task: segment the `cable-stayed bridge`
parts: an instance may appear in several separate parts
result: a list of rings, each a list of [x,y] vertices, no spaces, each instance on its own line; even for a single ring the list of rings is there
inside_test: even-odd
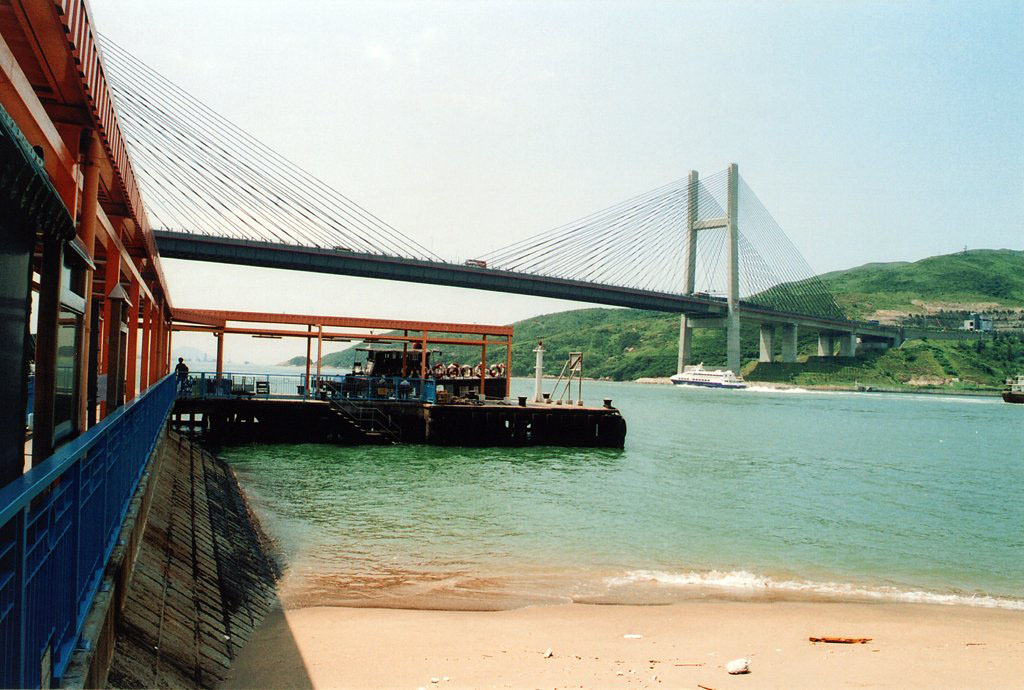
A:
[[[102,41],[110,86],[153,226],[160,253],[164,257],[337,274],[497,291],[681,314],[679,368],[685,364],[693,327],[726,328],[729,368],[740,368],[739,320],[761,324],[761,361],[773,361],[780,328],[782,361],[796,360],[798,328],[819,332],[819,355],[832,356],[838,338],[840,355],[853,356],[859,341],[893,345],[912,335],[897,328],[849,320],[738,172],[737,166],[702,179],[696,173],[585,217],[478,257],[440,257],[224,119],[109,40]]]

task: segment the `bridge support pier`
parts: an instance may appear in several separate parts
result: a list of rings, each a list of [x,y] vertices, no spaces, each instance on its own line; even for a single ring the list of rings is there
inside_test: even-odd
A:
[[[782,361],[786,363],[794,363],[797,361],[798,341],[798,324],[784,324],[782,327],[782,343],[781,347]]]
[[[834,357],[834,342],[832,334],[823,333],[819,333],[818,338],[818,348],[817,353],[819,357]]]
[[[692,328],[686,315],[681,315],[680,322],[679,341],[677,367],[677,372],[681,374],[689,359],[692,340]]]
[[[774,342],[775,330],[774,325],[762,323],[760,327],[760,353],[759,362],[772,362],[774,359]]]
[[[728,262],[729,283],[727,292],[728,302],[727,331],[727,363],[730,370],[739,376],[741,364],[739,300],[739,254],[738,231],[738,164],[732,163],[728,170],[727,226]]]
[[[842,357],[855,357],[857,348],[857,333],[848,333],[840,336],[840,348],[839,355]]]
[[[695,287],[696,270],[697,232],[696,226],[698,215],[698,172],[691,170],[689,174],[688,185],[687,237],[685,249],[684,280],[684,288],[685,294],[693,294]],[[677,364],[677,373],[681,373],[689,360],[692,338],[692,327],[687,316],[683,314],[680,319],[680,329]]]

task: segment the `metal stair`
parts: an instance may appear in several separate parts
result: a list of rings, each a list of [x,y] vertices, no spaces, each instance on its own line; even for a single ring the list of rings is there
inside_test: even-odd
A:
[[[390,416],[378,408],[364,403],[356,403],[343,399],[328,398],[328,402],[338,418],[352,427],[352,429],[368,443],[385,444],[396,444],[401,442],[401,428],[393,422]]]

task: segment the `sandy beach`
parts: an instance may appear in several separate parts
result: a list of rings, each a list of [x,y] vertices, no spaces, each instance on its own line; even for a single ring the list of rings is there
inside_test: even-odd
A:
[[[573,604],[484,612],[315,607],[272,612],[236,661],[226,687],[323,688],[700,688],[727,690],[738,688],[1024,688],[1024,612],[956,606],[901,604],[700,601],[662,606],[608,606]],[[809,636],[870,637],[870,643],[854,645],[811,643]],[[749,657],[751,673],[733,677],[723,669],[728,660]]]

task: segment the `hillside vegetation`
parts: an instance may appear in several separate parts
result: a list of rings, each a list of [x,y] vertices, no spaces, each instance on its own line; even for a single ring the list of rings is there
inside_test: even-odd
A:
[[[877,312],[891,311],[909,313],[923,313],[926,305],[939,305],[947,309],[958,304],[968,308],[991,309],[1001,307],[1020,308],[1024,303],[1024,251],[1004,250],[973,250],[965,252],[932,257],[913,263],[902,262],[864,265],[853,269],[825,274],[820,276],[850,318],[874,319],[884,315]]]

